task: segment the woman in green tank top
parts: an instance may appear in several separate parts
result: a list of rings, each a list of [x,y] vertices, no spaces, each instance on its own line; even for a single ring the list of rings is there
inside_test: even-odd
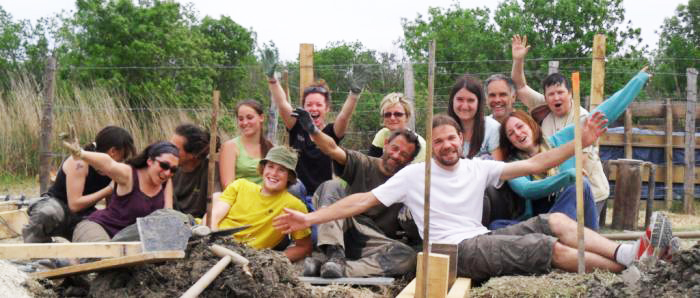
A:
[[[264,138],[263,126],[264,124],[264,115],[262,106],[257,100],[243,100],[237,104],[236,109],[237,121],[239,132],[239,136],[224,143],[221,148],[219,168],[222,189],[237,179],[244,178],[255,183],[260,184],[262,180],[261,176],[257,172],[257,167],[260,160],[273,145],[270,141]]]

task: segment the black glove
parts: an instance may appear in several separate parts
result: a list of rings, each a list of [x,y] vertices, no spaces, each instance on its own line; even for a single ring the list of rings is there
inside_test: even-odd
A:
[[[269,79],[275,79],[274,75],[278,62],[278,54],[276,50],[272,48],[266,48],[260,51],[261,58],[261,62],[263,70]]]
[[[321,131],[314,125],[313,120],[309,112],[299,107],[291,113],[291,116],[297,118],[301,126],[307,133],[311,134],[315,134]]]

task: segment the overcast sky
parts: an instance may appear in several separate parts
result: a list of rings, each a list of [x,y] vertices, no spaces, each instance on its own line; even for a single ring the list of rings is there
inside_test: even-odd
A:
[[[300,43],[313,43],[316,48],[321,48],[334,41],[360,41],[366,48],[400,54],[396,42],[402,35],[401,18],[413,20],[420,14],[425,16],[429,7],[448,7],[458,1],[463,8],[488,7],[493,12],[500,1],[494,0],[467,1],[445,0],[348,0],[344,1],[330,0],[235,0],[231,1],[213,0],[180,1],[182,3],[193,3],[200,16],[209,15],[215,18],[225,14],[239,24],[256,32],[259,44],[271,40],[276,42],[283,60],[293,60],[297,57]],[[643,41],[654,49],[659,36],[656,33],[665,18],[673,15],[676,7],[688,0],[624,0],[627,19],[631,21],[633,26],[641,28]],[[36,20],[41,17],[50,16],[63,10],[75,11],[75,0],[0,0],[0,6],[12,15],[15,20],[22,19]]]

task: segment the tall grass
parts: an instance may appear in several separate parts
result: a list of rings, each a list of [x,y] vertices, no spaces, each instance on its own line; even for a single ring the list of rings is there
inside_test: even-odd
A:
[[[53,110],[52,135],[50,149],[52,153],[52,167],[56,169],[67,155],[58,142],[58,133],[68,131],[68,124],[73,124],[82,144],[92,142],[97,132],[106,125],[119,125],[132,133],[138,151],[154,141],[168,139],[176,126],[182,123],[189,122],[208,128],[211,117],[211,106],[183,109],[165,105],[156,97],[143,106],[130,108],[124,95],[100,87],[84,88],[76,88],[58,92],[53,101]],[[39,172],[39,142],[41,131],[41,123],[43,96],[32,80],[27,77],[19,77],[13,80],[11,91],[0,95],[0,175],[10,175],[33,176]],[[229,138],[228,133],[220,129],[218,134],[225,140]],[[228,111],[223,106],[219,115],[227,115]]]

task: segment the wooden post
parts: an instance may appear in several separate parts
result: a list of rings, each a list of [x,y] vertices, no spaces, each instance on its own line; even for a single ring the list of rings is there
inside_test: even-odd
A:
[[[656,170],[657,166],[654,164],[649,162],[645,165],[649,167],[648,186],[648,195],[645,216],[645,222],[644,227],[648,227],[650,223],[651,214],[652,214],[655,196],[655,188]]]
[[[632,113],[629,107],[625,110],[624,131],[624,135],[625,143],[624,150],[626,159],[633,159],[632,136],[632,130],[633,126],[632,121]]]
[[[423,252],[424,257],[421,270],[425,273],[429,273],[430,247],[429,241],[430,207],[431,165],[430,158],[432,155],[432,128],[433,106],[435,67],[435,61],[436,41],[432,40],[430,44],[429,53],[428,86],[428,96],[426,104],[426,118],[425,122],[426,128],[426,157],[429,159],[425,163],[424,212]],[[423,297],[428,297],[429,289],[428,278],[423,278],[416,287],[423,290],[416,293]]]
[[[576,205],[577,225],[578,255],[578,272],[581,274],[585,273],[585,262],[584,227],[583,188],[583,175],[582,171],[583,167],[582,163],[583,159],[581,121],[575,121],[575,152],[576,182]],[[574,119],[580,119],[580,90],[580,77],[579,72],[574,72],[572,75],[572,83],[574,99]]]
[[[213,90],[212,115],[210,129],[209,158],[208,163],[208,177],[207,200],[207,212],[205,225],[211,228],[211,223],[213,199],[213,194],[216,182],[215,169],[216,171],[215,164],[218,158],[216,150],[217,138],[217,121],[219,109],[220,90]]]
[[[412,64],[410,61],[404,62],[404,95],[406,99],[410,103],[413,108],[413,111],[409,119],[408,127],[415,131],[416,112],[415,103],[415,97],[414,76]]]
[[[270,106],[268,112],[268,123],[267,127],[266,138],[272,142],[273,144],[277,144],[277,132],[278,108],[273,98],[271,93],[270,95]],[[276,72],[274,75],[276,79],[278,76]]]
[[[554,73],[558,73],[559,61],[549,61],[548,64],[548,75],[550,75]]]
[[[314,71],[313,60],[314,48],[313,44],[301,44],[300,46],[299,65],[300,69],[299,92],[299,104],[301,105],[303,97],[303,92],[305,88],[314,82]]]
[[[684,213],[689,214],[694,214],[694,203],[695,185],[694,186],[695,167],[695,113],[697,98],[697,79],[698,71],[694,68],[687,68],[687,106],[686,119],[685,142],[685,162],[686,166],[684,188],[685,195],[683,200],[684,206]]]
[[[592,77],[591,82],[591,97],[589,111],[591,111],[599,105],[603,101],[604,89],[605,67],[605,50],[606,36],[602,34],[596,34],[594,38],[593,45]]]
[[[620,159],[609,162],[617,166],[617,173],[616,177],[614,201],[612,224],[611,225],[612,229],[623,230],[621,229],[633,230],[637,228],[637,223],[642,184],[641,173],[641,169],[642,161],[629,159]]]
[[[56,60],[54,56],[49,56],[44,78],[44,101],[42,109],[41,127],[40,148],[39,164],[40,166],[39,172],[40,188],[40,193],[45,193],[48,189],[50,183],[51,157],[50,147],[52,127],[52,108],[54,93],[55,80]]]
[[[666,190],[665,201],[665,209],[670,210],[672,206],[673,196],[673,111],[670,98],[666,98],[666,104],[665,108],[666,112],[666,117],[665,121],[666,127],[665,161],[666,167],[665,190]]]

